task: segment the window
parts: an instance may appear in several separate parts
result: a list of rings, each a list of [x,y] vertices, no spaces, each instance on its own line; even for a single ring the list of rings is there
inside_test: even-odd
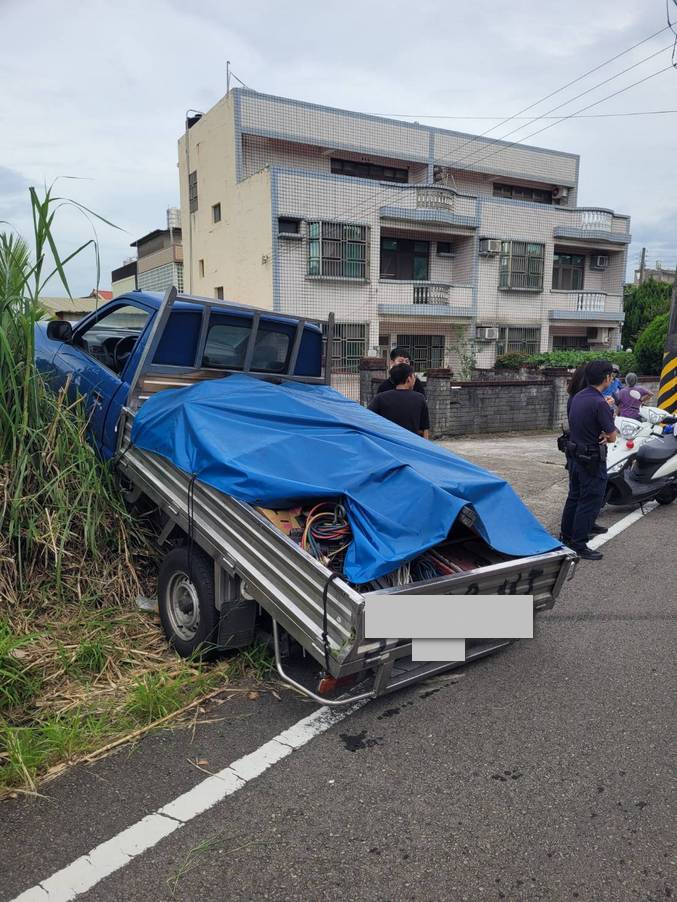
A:
[[[202,366],[210,368],[227,369],[241,369],[244,363],[251,327],[251,322],[215,324],[210,326],[203,355]]]
[[[412,365],[416,371],[422,371],[443,366],[445,340],[443,335],[397,335],[397,347],[404,347],[412,360]]]
[[[205,273],[204,259],[199,259],[198,262],[198,267],[199,275],[202,279],[204,277]]]
[[[333,373],[357,373],[359,369],[359,362],[361,358],[366,356],[369,331],[369,325],[365,323],[355,323],[339,322],[334,324],[334,332],[331,364]],[[323,335],[326,335],[326,330],[323,325]]]
[[[499,338],[497,342],[496,354],[499,356],[508,353],[514,353],[535,354],[539,352],[540,342],[540,328],[536,327],[508,327],[504,326],[499,328]]]
[[[543,275],[544,245],[539,243],[532,243],[521,241],[502,241],[499,268],[499,288],[521,290],[543,290]]]
[[[554,253],[552,284],[552,288],[556,290],[579,290],[583,288],[584,281],[585,259],[585,255],[580,254],[560,253]]]
[[[87,354],[116,373],[120,373],[132,352],[136,341],[145,328],[150,314],[144,309],[130,305],[122,305],[100,318],[83,332],[76,331],[74,344],[79,347]]]
[[[366,162],[361,162],[337,158],[331,158],[331,172],[335,174],[384,181],[403,183],[408,183],[408,168],[399,168]]]
[[[221,203],[217,203],[212,206],[212,215],[213,223],[217,223],[221,221]]]
[[[553,204],[552,190],[499,183],[494,183],[493,188],[493,196],[508,198],[515,200],[532,202],[546,204]]]
[[[224,299],[224,291],[223,286],[217,286],[215,289],[215,298],[222,300]]]
[[[380,279],[409,280],[428,280],[429,242],[381,236]]]
[[[308,255],[308,275],[326,277],[368,279],[368,227],[354,224],[327,222],[312,222],[308,224],[309,232]]]
[[[278,231],[280,235],[293,235],[300,236],[300,220],[293,218],[281,218],[278,219]]]
[[[437,256],[453,256],[453,247],[451,242],[445,241],[438,241],[436,247],[437,245]]]
[[[188,182],[189,213],[192,213],[198,211],[198,194],[197,171],[194,171],[189,173]]]
[[[219,322],[217,313],[216,321],[211,324],[208,333],[202,362],[203,366],[208,368],[241,370],[244,365],[251,332],[251,320],[236,322],[233,318]],[[251,371],[282,373],[286,371],[290,349],[290,335],[261,323],[257,332],[250,367]]]

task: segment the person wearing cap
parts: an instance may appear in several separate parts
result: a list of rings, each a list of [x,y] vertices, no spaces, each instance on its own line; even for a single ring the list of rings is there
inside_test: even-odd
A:
[[[411,366],[412,362],[409,354],[405,348],[400,347],[396,347],[391,350],[390,354],[391,368],[403,364]],[[392,377],[392,368],[388,378],[382,382],[377,390],[377,394],[393,390],[397,387]],[[425,396],[425,390],[422,382],[415,376],[413,391]]]
[[[648,389],[643,386],[637,384],[637,375],[631,372],[626,375],[625,379],[626,385],[614,394],[614,399],[619,408],[618,412],[618,416],[631,418],[636,420],[641,421],[640,409],[641,405],[646,403],[652,394]]]
[[[614,400],[614,395],[621,390],[623,386],[620,377],[620,369],[618,365],[612,363],[612,380],[609,386],[602,393],[607,403],[611,406],[613,406]]]

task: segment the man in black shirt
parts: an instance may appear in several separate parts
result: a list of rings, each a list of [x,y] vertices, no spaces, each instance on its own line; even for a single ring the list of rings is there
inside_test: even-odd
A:
[[[400,364],[406,364],[411,366],[411,359],[405,348],[397,347],[390,352],[391,368]],[[391,374],[390,377],[383,381],[377,390],[377,394],[395,389],[395,385],[392,379]],[[416,376],[415,378],[413,390],[418,393],[425,396],[425,392],[423,384]]]
[[[585,371],[587,386],[571,397],[568,411],[569,427],[569,442],[567,450],[569,477],[569,491],[561,520],[561,539],[578,553],[580,557],[589,560],[598,560],[602,558],[601,552],[589,548],[587,542],[590,535],[596,532],[606,532],[604,528],[595,526],[595,520],[603,504],[607,486],[606,445],[616,440],[616,432],[613,414],[602,393],[611,382],[613,373],[611,364],[605,360],[594,360],[587,365]]]
[[[401,363],[391,368],[390,377],[395,387],[376,394],[368,409],[412,432],[425,438],[429,438],[429,416],[427,404],[424,396],[414,390],[415,378],[414,370],[410,365]]]

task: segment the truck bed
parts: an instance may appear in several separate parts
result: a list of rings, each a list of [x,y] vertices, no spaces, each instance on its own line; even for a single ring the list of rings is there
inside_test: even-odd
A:
[[[412,663],[410,640],[372,640],[364,637],[365,595],[340,579],[329,580],[333,573],[252,507],[195,480],[162,457],[135,447],[130,441],[133,412],[126,410],[122,424],[124,431],[117,466],[122,475],[151,499],[164,514],[199,545],[230,575],[241,578],[243,591],[258,602],[271,618],[325,668],[325,647],[323,639],[323,592],[327,586],[327,634],[329,645],[328,674],[339,679],[371,670],[375,673],[374,694],[390,691],[455,666],[444,662]],[[474,570],[378,591],[390,594],[533,594],[535,611],[549,609],[574,565],[575,555],[565,549],[531,557],[511,559],[482,545],[482,555],[494,563]],[[499,639],[467,642],[466,661],[490,653],[510,641]],[[474,538],[467,549],[471,552],[480,540]],[[189,503],[193,519],[189,528]]]

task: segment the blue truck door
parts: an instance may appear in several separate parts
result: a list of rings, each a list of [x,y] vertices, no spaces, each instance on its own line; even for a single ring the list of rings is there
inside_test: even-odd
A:
[[[107,458],[113,450],[103,447],[104,431],[108,409],[112,400],[118,393],[125,380],[125,374],[132,366],[138,340],[148,324],[152,310],[137,302],[126,299],[118,303],[113,302],[102,308],[95,317],[89,317],[75,330],[72,343],[62,345],[53,360],[58,382],[63,385],[70,375],[69,395],[73,400],[78,396],[84,397],[91,438]]]

